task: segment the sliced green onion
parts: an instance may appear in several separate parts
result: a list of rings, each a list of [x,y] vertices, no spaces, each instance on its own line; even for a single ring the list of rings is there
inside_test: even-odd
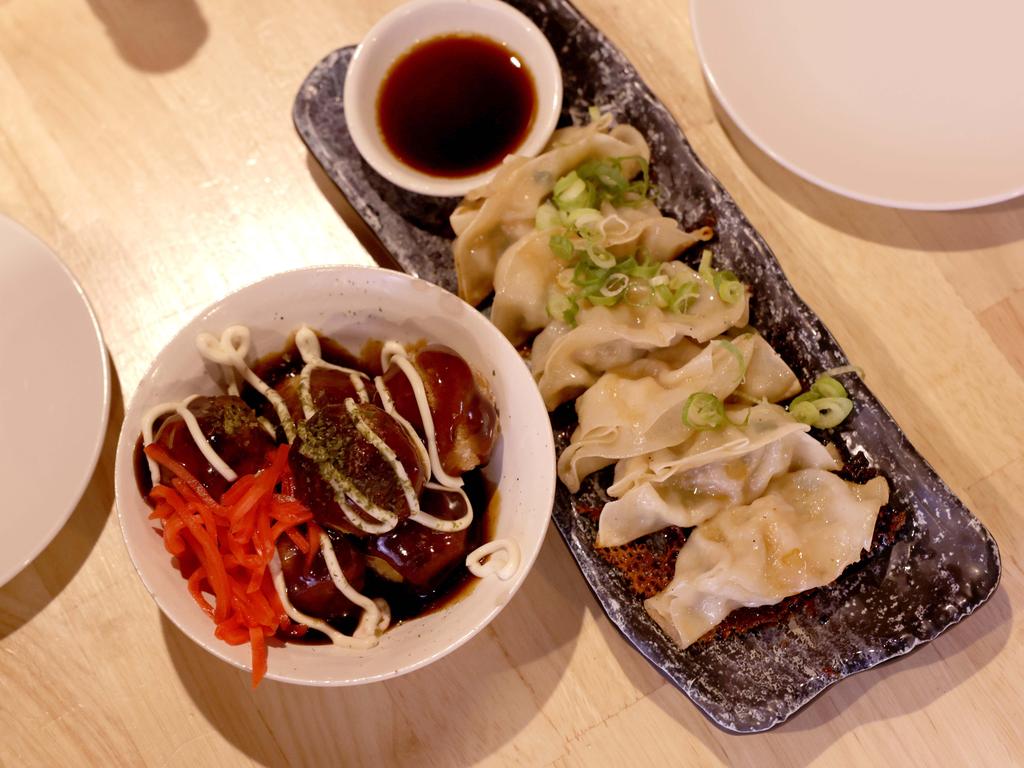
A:
[[[727,303],[732,304],[740,300],[744,294],[744,287],[742,283],[737,280],[722,280],[717,287],[720,298]]]
[[[570,240],[565,235],[553,235],[549,240],[549,247],[556,257],[563,261],[568,262],[574,257],[574,249]]]
[[[853,402],[846,394],[845,387],[826,373],[817,378],[813,386],[806,392],[793,399],[789,405],[789,413],[795,419],[816,428],[829,429],[839,425],[852,412]]]
[[[584,208],[593,208],[596,198],[596,191],[592,185],[582,179],[575,170],[559,179],[554,186],[552,200],[557,209],[568,211]]]
[[[604,215],[597,209],[590,207],[585,207],[573,210],[566,213],[565,219],[569,225],[574,227],[582,233],[587,233],[593,235],[597,235],[602,234],[600,228],[604,220]]]
[[[714,273],[711,266],[712,260],[712,253],[710,249],[703,249],[701,256],[701,260],[698,269],[698,273],[703,280],[710,285],[714,287]]]
[[[598,306],[613,306],[617,304],[621,301],[621,295],[605,296],[598,293],[587,295],[585,298],[592,304]]]
[[[630,283],[629,279],[626,275],[619,273],[613,273],[608,276],[600,290],[601,295],[608,297],[618,296],[626,290]]]
[[[847,398],[847,392],[841,383],[831,376],[823,374],[817,378],[812,386],[812,391],[817,393],[824,398]]]
[[[576,319],[580,308],[576,298],[569,296],[570,308],[564,313],[563,318],[566,323],[571,326],[576,326]]]
[[[535,217],[535,228],[539,230],[545,230],[563,226],[561,217],[557,209],[549,202],[544,202],[537,210]]]
[[[555,281],[556,286],[564,291],[568,291],[572,288],[573,282],[573,269],[565,268],[560,270],[556,276]]]
[[[552,319],[559,320],[563,320],[565,312],[570,309],[570,300],[565,294],[558,292],[551,292],[547,305],[547,312]]]
[[[672,301],[670,305],[673,311],[681,313],[685,313],[689,308],[690,303],[699,295],[700,289],[696,282],[692,281],[681,284],[675,291]]]
[[[739,349],[731,342],[727,340],[719,340],[719,345],[731,353],[734,357],[737,363],[740,374],[740,384],[745,377],[747,366],[746,359]]]
[[[814,401],[813,406],[819,411],[819,416],[811,425],[818,428],[827,429],[837,426],[852,412],[853,404],[849,398],[843,397],[825,397]]]
[[[602,248],[593,248],[589,254],[589,258],[592,263],[599,268],[604,269],[610,269],[616,266],[616,259],[614,255],[608,251]]]
[[[697,285],[692,281],[688,280],[686,273],[678,273],[671,276],[669,284],[672,290],[676,291],[684,285],[691,284]]]
[[[670,288],[666,284],[653,285],[655,304],[662,309],[671,307],[674,296]]]
[[[804,402],[812,402],[819,398],[819,394],[812,389],[798,396],[791,401],[789,405],[789,408],[791,412],[794,407]]]
[[[682,416],[683,423],[689,428],[697,430],[706,430],[717,429],[725,422],[725,412],[723,403],[719,398],[711,394],[700,392],[690,395],[684,406]]]
[[[602,283],[607,272],[596,268],[588,259],[581,259],[575,266],[573,274],[572,282],[576,285],[583,287]]]
[[[819,418],[820,414],[815,402],[811,401],[803,401],[795,405],[790,405],[789,412],[792,418],[799,422],[813,426]]]
[[[619,269],[623,272],[633,277],[647,280],[651,280],[657,276],[662,265],[660,264],[639,264],[633,256],[621,263]]]

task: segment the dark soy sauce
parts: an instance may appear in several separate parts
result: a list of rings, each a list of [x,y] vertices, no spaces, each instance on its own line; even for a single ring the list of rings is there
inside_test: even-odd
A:
[[[417,170],[435,176],[454,178],[476,174],[500,163],[506,155],[516,150],[529,132],[535,116],[537,98],[533,78],[522,59],[515,52],[488,38],[477,36],[453,35],[434,38],[417,45],[398,59],[385,77],[377,101],[378,124],[385,144],[399,160]]]

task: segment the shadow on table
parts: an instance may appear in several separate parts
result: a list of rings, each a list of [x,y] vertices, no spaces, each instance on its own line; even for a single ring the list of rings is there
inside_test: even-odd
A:
[[[497,752],[533,720],[559,683],[573,653],[583,616],[582,583],[565,584],[561,576],[565,549],[550,531],[536,564],[517,595],[489,628],[451,655],[413,673],[381,683],[347,688],[316,688],[265,681],[253,692],[248,674],[221,662],[192,642],[164,616],[162,626],[169,655],[195,705],[214,728],[249,757],[267,766],[298,764],[324,765],[357,763],[360,755],[375,755],[378,764],[471,764]],[[514,636],[515,644],[504,644],[500,638]]]
[[[385,268],[403,272],[402,268],[373,231],[353,208],[345,197],[326,173],[312,154],[307,152],[306,163],[309,174],[320,192],[336,211],[346,225],[378,265]]]
[[[208,26],[195,0],[87,0],[95,15],[104,25],[121,58],[131,67],[146,72],[168,72],[183,66],[195,55],[208,37]]]
[[[58,534],[36,559],[0,589],[0,640],[18,631],[62,592],[83,565],[98,540],[114,502],[114,467],[117,442],[124,416],[124,405],[117,371],[108,358],[108,364],[111,374],[111,406],[108,425],[96,467],[86,488],[73,513]]]
[[[1024,197],[980,208],[950,211],[920,211],[897,209],[856,201],[825,189],[805,180],[781,165],[752,142],[727,114],[709,88],[708,93],[717,119],[740,156],[762,181],[786,201],[807,215],[832,228],[861,239],[901,248],[931,251],[953,251],[976,250],[1024,240]]]

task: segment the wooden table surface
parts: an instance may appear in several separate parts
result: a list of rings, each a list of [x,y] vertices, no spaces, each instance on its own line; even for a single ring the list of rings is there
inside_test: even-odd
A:
[[[311,66],[331,49],[357,41],[394,2],[235,0],[6,0],[0,3],[0,209],[46,240],[78,276],[100,319],[116,374],[110,428],[96,475],[66,527],[36,561],[0,590],[0,764],[7,765],[616,765],[1024,765],[1024,658],[1022,576],[1018,552],[1024,474],[1024,200],[961,213],[909,213],[855,203],[809,185],[774,164],[716,117],[692,44],[685,2],[580,0],[579,7],[622,48],[679,121],[696,150],[771,244],[798,291],[822,317],[920,451],[995,535],[1003,551],[1001,589],[976,615],[908,657],[842,681],[773,733],[739,737],[720,732],[627,645],[602,614],[557,536],[552,533],[520,594],[488,629],[454,655],[422,671],[386,683],[354,689],[312,689],[267,682],[252,692],[247,676],[202,651],[162,617],[130,565],[113,509],[112,475],[115,439],[126,404],[151,358],[195,311],[237,287],[283,269],[314,263],[370,263],[342,200],[310,158],[291,125],[292,97]]]

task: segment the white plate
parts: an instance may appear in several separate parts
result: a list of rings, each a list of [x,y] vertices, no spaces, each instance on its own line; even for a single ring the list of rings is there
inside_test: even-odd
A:
[[[201,647],[239,668],[250,669],[250,646],[232,646],[214,638],[214,625],[190,597],[185,583],[147,517],[150,510],[138,492],[132,459],[143,413],[157,403],[178,400],[192,393],[215,394],[220,392],[196,348],[195,338],[204,330],[217,335],[235,323],[251,328],[250,360],[285,349],[289,335],[305,322],[355,352],[369,339],[391,338],[407,343],[424,339],[450,345],[488,381],[499,412],[500,441],[484,474],[496,485],[499,504],[494,538],[514,538],[522,556],[520,568],[507,582],[494,577],[483,579],[468,594],[442,609],[389,629],[374,649],[353,652],[328,645],[289,644],[269,649],[267,679],[311,685],[353,685],[391,678],[425,666],[455,650],[486,626],[514,596],[537,556],[549,522],[555,486],[554,446],[547,413],[530,372],[514,348],[484,316],[442,288],[404,274],[377,268],[342,266],[306,269],[275,275],[238,291],[208,307],[176,335],[154,361],[127,409],[119,440],[115,471],[116,504],[128,551],[143,582],[167,617]]]
[[[694,36],[710,87],[729,116],[760,148],[793,172],[832,191],[867,202],[903,208],[939,210],[974,207],[1003,201],[1024,193],[1024,77],[1024,47],[1019,40],[1024,24],[1024,4],[1014,0],[984,0],[974,3],[872,0],[858,2],[691,0],[691,17]]]
[[[107,357],[98,323],[78,282],[51,250],[23,227],[0,215],[0,360],[3,365],[0,386],[0,483],[6,496],[0,516],[0,586],[10,580],[44,549],[71,515],[93,473],[105,436],[110,404],[110,380]]]

